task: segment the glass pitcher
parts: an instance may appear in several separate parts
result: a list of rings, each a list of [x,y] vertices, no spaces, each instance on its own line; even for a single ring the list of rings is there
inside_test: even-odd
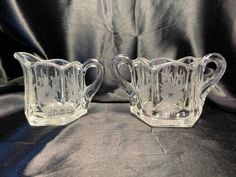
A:
[[[150,60],[140,57],[134,60],[132,60],[123,55],[119,55],[113,58],[112,69],[113,76],[119,81],[119,83],[128,94],[130,98],[130,111],[140,119],[150,125],[160,127],[191,127],[197,121],[201,114],[205,99],[212,87],[218,82],[225,72],[226,66],[226,61],[222,55],[215,53],[211,53],[202,58],[186,57],[176,60],[165,58],[157,58]],[[131,83],[123,79],[119,69],[122,64],[127,65],[131,73]],[[208,64],[213,62],[215,65],[215,69],[211,69]]]
[[[31,54],[23,52],[18,52],[13,55],[20,63],[23,69],[25,86],[25,113],[30,125],[34,126],[57,125],[64,125],[73,121],[79,118],[83,115],[87,113],[90,101],[99,88],[102,82],[104,73],[103,65],[96,59],[89,59],[83,64],[77,61],[69,62],[65,60],[59,59],[44,60]],[[86,71],[91,67],[95,67],[97,72],[95,80],[87,87],[85,83],[85,79]]]

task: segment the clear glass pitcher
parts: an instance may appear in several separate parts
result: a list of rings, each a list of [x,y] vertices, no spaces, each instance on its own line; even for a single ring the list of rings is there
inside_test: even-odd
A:
[[[79,118],[83,115],[87,113],[90,101],[99,88],[102,82],[104,73],[104,66],[96,59],[89,59],[83,64],[77,61],[69,62],[65,60],[59,59],[44,60],[31,54],[23,52],[18,52],[13,55],[20,63],[23,69],[25,86],[25,113],[30,125],[34,126],[57,125],[64,125],[73,121]],[[86,71],[91,67],[95,67],[97,72],[95,80],[87,87],[85,83],[85,79]]]
[[[150,60],[143,58],[139,58],[132,60],[123,55],[114,56],[112,71],[114,76],[119,82],[119,83],[129,95],[130,99],[130,111],[143,121],[152,126],[165,127],[191,127],[197,121],[201,114],[205,99],[212,87],[218,82],[225,72],[226,64],[224,57],[216,53],[211,53],[202,58],[186,57],[176,60],[165,58],[157,58]],[[131,73],[131,83],[124,79],[123,80],[119,69],[122,64],[127,65]],[[215,69],[211,69],[208,64],[213,62],[215,65]]]

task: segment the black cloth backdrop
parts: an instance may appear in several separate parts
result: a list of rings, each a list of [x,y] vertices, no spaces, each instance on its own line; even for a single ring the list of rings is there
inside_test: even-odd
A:
[[[201,57],[208,53],[215,52],[221,53],[226,59],[228,64],[227,70],[221,82],[212,92],[208,97],[220,106],[226,107],[233,111],[236,110],[236,103],[235,99],[236,93],[236,56],[235,52],[236,40],[236,20],[235,16],[236,12],[235,8],[236,4],[235,0],[218,0],[214,1],[196,0],[182,0],[178,1],[166,0],[154,0],[146,1],[142,0],[116,1],[111,1],[107,0],[101,1],[90,0],[85,2],[81,0],[74,0],[46,1],[41,0],[25,1],[1,0],[0,6],[1,14],[0,18],[1,22],[0,31],[0,55],[3,67],[9,80],[22,76],[22,71],[18,62],[13,59],[13,53],[17,51],[22,51],[33,52],[44,58],[61,58],[71,61],[78,60],[82,62],[89,58],[96,58],[103,62],[106,70],[103,84],[97,95],[99,101],[127,101],[127,96],[119,88],[110,71],[111,65],[111,61],[114,55],[122,53],[132,58],[140,56],[145,57],[149,59],[159,57],[167,57],[175,59],[190,55]],[[92,74],[88,79],[92,79]],[[128,78],[130,74],[125,74]]]
[[[0,7],[0,141],[0,176],[138,176],[142,177],[147,176],[207,176],[236,176],[235,150],[236,72],[236,0],[230,0],[88,0],[0,0]],[[152,128],[132,117],[128,110],[129,105],[121,102],[127,102],[128,98],[111,74],[111,62],[114,55],[122,53],[134,59],[140,56],[150,59],[158,57],[165,57],[176,59],[189,55],[199,57],[212,52],[221,53],[227,60],[227,71],[219,83],[210,93],[201,118],[192,129],[164,129]],[[71,61],[78,60],[82,63],[89,58],[97,58],[105,65],[105,77],[102,85],[93,101],[104,102],[119,102],[117,103],[93,103],[87,116],[67,126],[59,127],[29,127],[23,112],[24,103],[23,98],[23,83],[22,70],[17,60],[13,59],[13,52],[22,51],[35,53],[45,59],[60,58]],[[86,79],[92,81],[94,75],[91,71]],[[129,79],[129,72],[123,74]]]

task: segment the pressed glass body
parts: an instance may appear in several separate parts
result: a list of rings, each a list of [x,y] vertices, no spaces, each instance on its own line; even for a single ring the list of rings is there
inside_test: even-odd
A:
[[[20,62],[24,72],[25,88],[25,114],[30,124],[34,126],[57,125],[63,125],[71,122],[79,118],[86,113],[90,102],[93,96],[100,86],[103,78],[104,70],[102,65],[97,59],[89,59],[83,64],[77,61],[71,62],[61,59],[43,60],[33,55],[23,52],[19,52],[14,55],[16,59]],[[96,66],[97,76],[94,82],[87,87],[85,83],[85,75],[88,68]]]
[[[202,58],[186,57],[178,60],[174,60],[166,58],[158,58],[150,60],[143,58],[139,58],[132,60],[122,54],[113,58],[113,72],[114,76],[119,82],[122,87],[126,90],[130,97],[130,111],[143,121],[152,126],[163,127],[191,127],[197,120],[201,114],[205,99],[207,95],[216,82],[221,78],[226,68],[226,63],[224,58],[220,54],[212,53]],[[119,68],[123,64],[128,65],[131,73],[131,84],[122,78]],[[215,63],[216,69],[214,70],[207,67],[210,62]]]

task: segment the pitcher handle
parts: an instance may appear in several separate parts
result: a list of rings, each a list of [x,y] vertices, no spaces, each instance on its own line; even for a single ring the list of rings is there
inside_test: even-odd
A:
[[[95,59],[89,59],[84,63],[83,64],[83,72],[84,78],[86,74],[88,69],[92,67],[95,67],[97,71],[96,77],[94,81],[89,85],[86,88],[84,92],[84,95],[86,102],[91,101],[91,100],[94,95],[98,90],[102,83],[104,75],[104,68],[102,64],[99,60]]]
[[[121,54],[119,55],[118,55],[113,58],[112,67],[112,72],[114,77],[118,82],[121,87],[130,95],[128,96],[133,96],[134,92],[134,89],[131,83],[122,78],[122,77],[119,71],[119,67],[123,64],[126,64],[128,67],[131,74],[132,70],[132,61],[129,59],[130,58],[122,54]]]
[[[203,73],[206,69],[206,67],[209,63],[213,62],[214,64],[215,62],[216,68],[213,73],[212,73],[209,75],[204,74],[204,81],[202,89],[202,94],[201,94],[203,99],[205,99],[208,94],[215,84],[220,80],[224,73],[226,69],[226,61],[224,57],[220,54],[216,53],[211,53],[203,57],[204,61],[203,62]]]

